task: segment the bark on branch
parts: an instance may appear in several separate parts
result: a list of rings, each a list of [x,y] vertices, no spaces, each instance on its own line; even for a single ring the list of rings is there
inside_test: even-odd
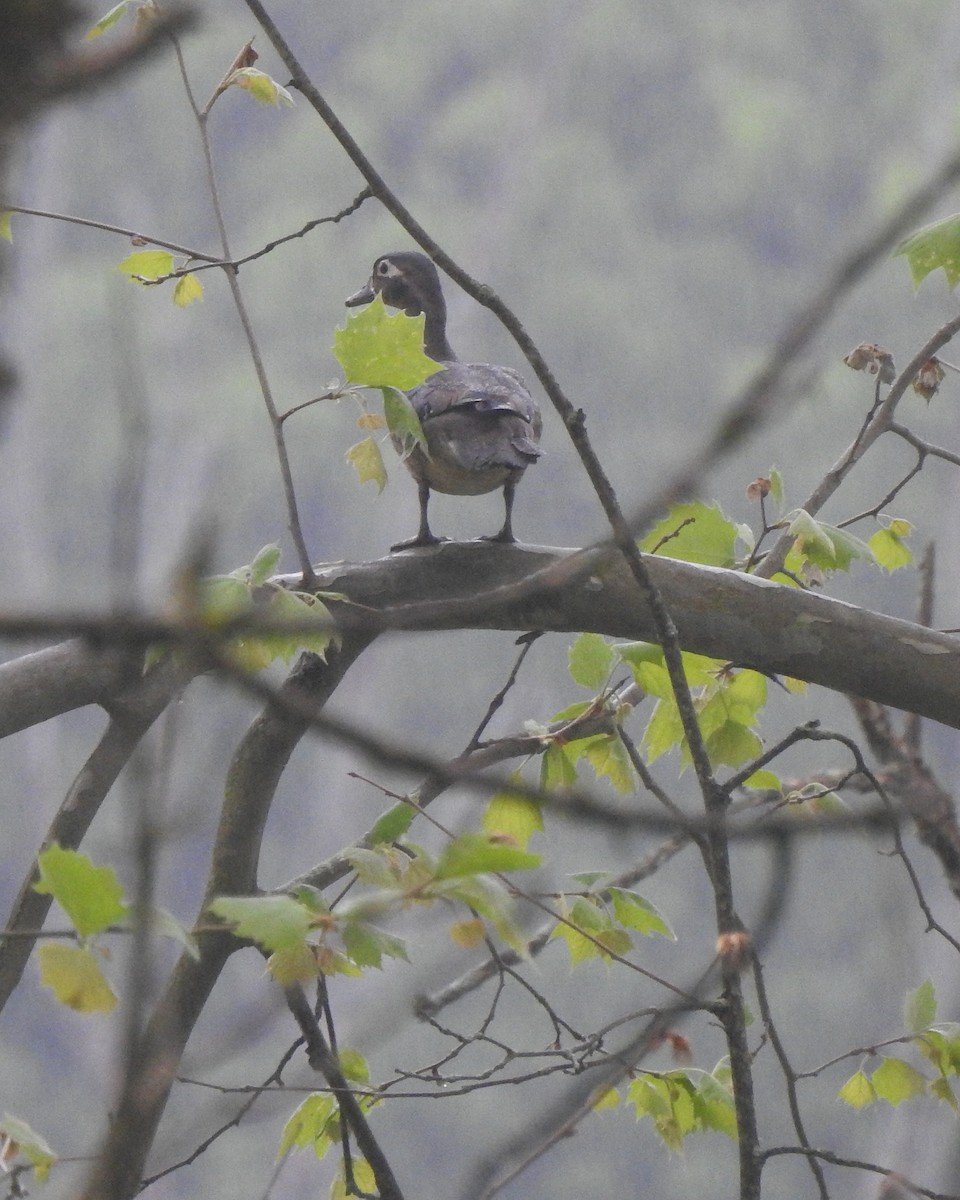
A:
[[[775,584],[742,573],[654,558],[648,564],[685,648],[775,674],[789,675],[960,728],[960,639],[811,592]],[[338,621],[347,628],[429,630],[488,629],[575,632],[588,630],[624,639],[654,639],[652,616],[621,559],[613,552],[475,543],[449,543],[368,562],[319,564],[317,589],[344,593],[352,603],[336,605]],[[123,677],[118,653],[87,650],[82,642],[74,641],[0,665],[0,737],[88,703],[108,705]],[[110,635],[106,621],[98,632],[101,639]],[[299,575],[284,581],[298,587]]]

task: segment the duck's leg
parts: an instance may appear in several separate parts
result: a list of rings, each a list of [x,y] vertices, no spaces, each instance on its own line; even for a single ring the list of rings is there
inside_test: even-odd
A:
[[[505,511],[505,518],[501,528],[495,535],[487,535],[479,539],[497,543],[513,544],[516,540],[512,530],[512,511],[515,493],[519,478],[519,474],[509,476],[503,488]]]
[[[418,480],[418,495],[420,507],[420,522],[417,536],[415,538],[392,545],[391,552],[412,548],[436,545],[447,539],[436,536],[431,532],[428,521],[428,506],[430,490],[429,486],[424,480]]]

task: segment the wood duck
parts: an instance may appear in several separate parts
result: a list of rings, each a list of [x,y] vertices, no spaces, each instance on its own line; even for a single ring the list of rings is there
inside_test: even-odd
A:
[[[379,292],[385,304],[414,316],[424,313],[424,352],[445,366],[408,394],[421,423],[430,455],[416,447],[403,460],[419,486],[420,522],[417,537],[390,547],[393,551],[436,544],[444,540],[431,532],[427,515],[430,490],[457,495],[478,495],[503,487],[506,517],[500,530],[482,540],[513,544],[512,511],[515,489],[525,469],[543,454],[538,446],[542,425],[539,409],[517,372],[503,366],[459,362],[446,337],[446,307],[437,269],[426,256],[413,252],[396,252],[377,258],[368,283],[344,302],[351,307],[369,303]]]

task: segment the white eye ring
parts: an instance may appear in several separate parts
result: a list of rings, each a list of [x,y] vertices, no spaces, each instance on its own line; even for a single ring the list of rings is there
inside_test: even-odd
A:
[[[376,265],[376,274],[383,277],[399,277],[402,273],[396,265],[390,259],[382,259]]]

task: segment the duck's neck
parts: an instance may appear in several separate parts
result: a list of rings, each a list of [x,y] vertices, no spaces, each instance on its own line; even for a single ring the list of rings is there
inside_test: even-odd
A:
[[[425,314],[424,335],[424,351],[426,355],[436,361],[456,361],[456,356],[447,339],[445,328],[445,313],[439,314],[428,310]]]

